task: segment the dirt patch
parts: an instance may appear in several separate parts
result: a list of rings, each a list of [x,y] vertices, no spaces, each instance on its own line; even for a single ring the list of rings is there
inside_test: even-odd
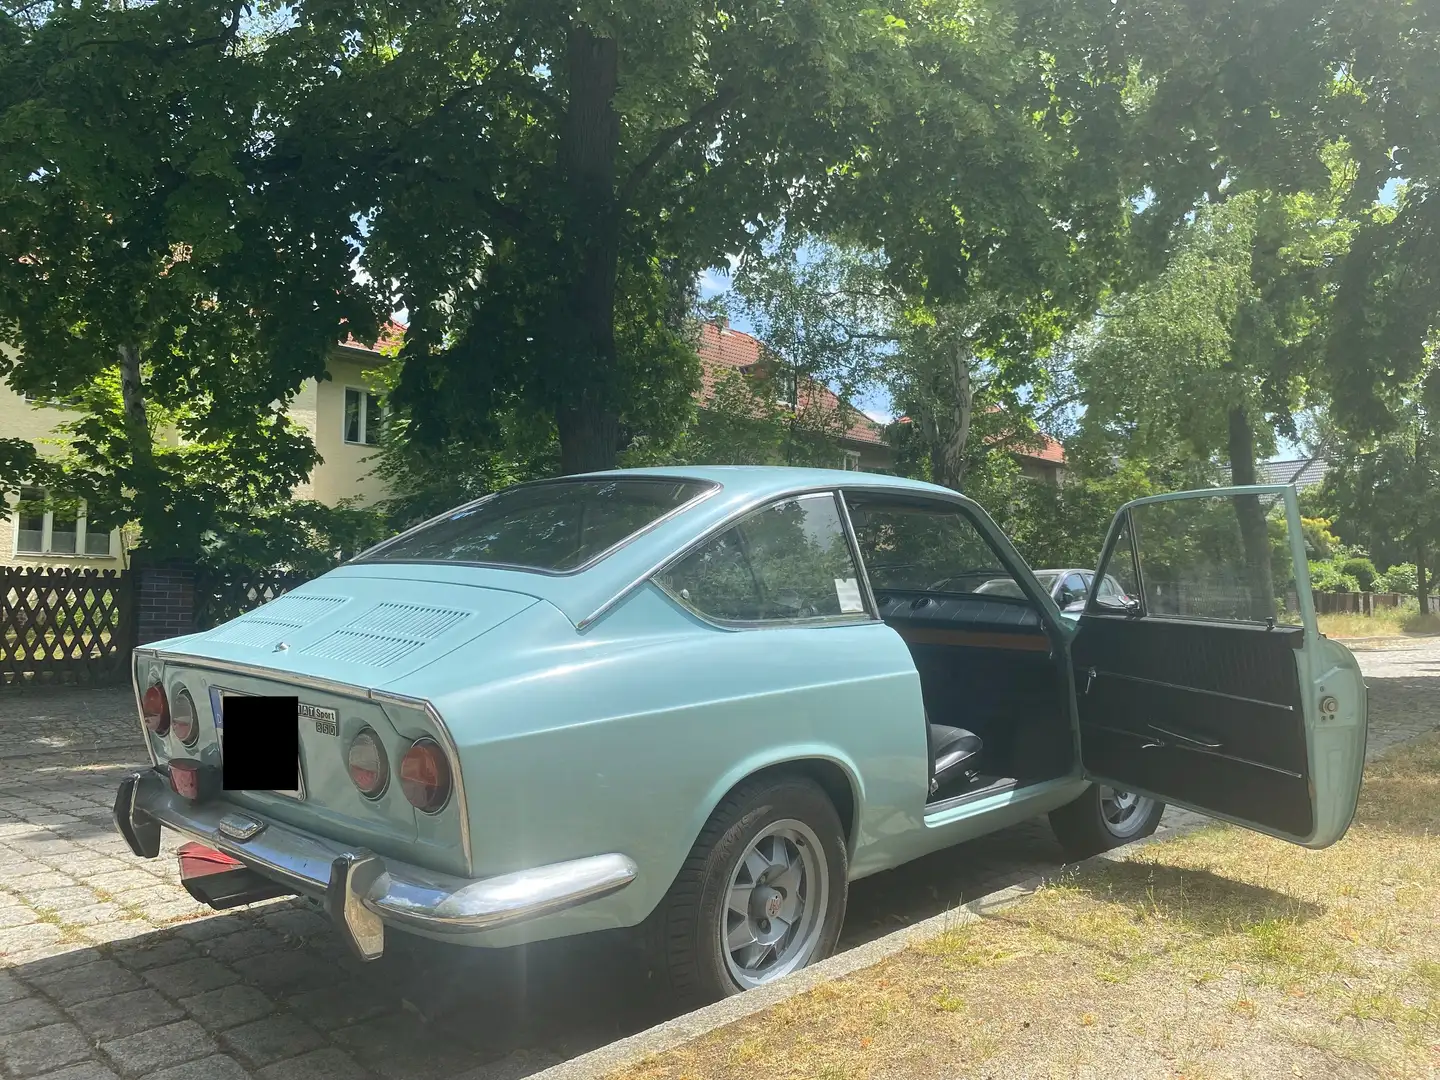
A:
[[[1434,1076],[1440,1063],[1440,739],[1431,735],[1370,765],[1355,825],[1343,841],[1324,851],[1310,851],[1223,825],[1145,848],[1133,857],[1061,876],[1022,903],[616,1075],[627,1080],[698,1080],[746,1073],[777,1077],[1114,1077]]]

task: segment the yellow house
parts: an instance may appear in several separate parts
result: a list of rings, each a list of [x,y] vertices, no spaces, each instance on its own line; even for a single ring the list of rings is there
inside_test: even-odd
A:
[[[372,474],[381,417],[378,397],[370,390],[369,375],[385,360],[380,352],[351,341],[338,345],[328,365],[329,381],[308,380],[290,405],[290,416],[314,438],[322,460],[307,481],[296,487],[296,496],[332,505],[356,497],[364,505],[385,496],[384,483]],[[19,514],[12,495],[9,519],[0,522],[0,566],[56,566],[119,569],[128,565],[127,530],[89,531],[82,503],[74,514],[59,510],[36,514]],[[0,437],[24,438],[34,443],[42,454],[57,455],[63,452],[61,425],[72,416],[62,407],[27,400],[0,379]]]

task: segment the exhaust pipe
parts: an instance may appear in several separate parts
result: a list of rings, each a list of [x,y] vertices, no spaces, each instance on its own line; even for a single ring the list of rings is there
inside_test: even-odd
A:
[[[241,862],[219,851],[191,842],[178,849],[182,883],[192,897],[216,910],[224,910],[265,900],[296,895],[294,891],[257,873]]]

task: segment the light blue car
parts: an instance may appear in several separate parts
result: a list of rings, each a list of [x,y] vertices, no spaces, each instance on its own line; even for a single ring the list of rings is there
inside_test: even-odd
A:
[[[1356,806],[1366,735],[1366,691],[1353,656],[1317,632],[1293,488],[1218,489],[1142,500],[1120,510],[1093,579],[1118,581],[1122,601],[1095,594],[1072,624],[979,505],[945,488],[881,475],[765,467],[628,470],[521,485],[462,507],[389,540],[309,584],[215,629],[135,650],[134,685],[153,768],[123,780],[115,822],[137,856],[157,857],[163,828],[179,833],[186,888],[218,909],[290,893],[320,899],[358,956],[379,957],[388,929],[492,948],[627,926],[647,935],[657,971],[680,996],[704,1000],[758,986],[827,956],[839,936],[849,882],[1045,813],[1073,859],[1152,833],[1168,801],[1314,848],[1343,836]],[[269,790],[226,790],[240,759],[284,765],[298,752],[298,770]],[[269,704],[295,711],[299,734],[253,720]],[[1016,588],[976,590],[1002,576]],[[248,694],[285,701],[235,704]]]

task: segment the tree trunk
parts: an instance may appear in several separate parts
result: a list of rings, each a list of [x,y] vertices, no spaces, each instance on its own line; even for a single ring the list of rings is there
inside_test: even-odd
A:
[[[1427,545],[1422,541],[1417,544],[1416,551],[1417,586],[1417,596],[1421,616],[1429,615],[1429,584],[1427,566]]]
[[[1235,509],[1241,534],[1252,618],[1259,620],[1273,619],[1277,616],[1270,549],[1265,510],[1257,495],[1242,495],[1235,498]],[[1256,484],[1255,440],[1253,428],[1243,407],[1236,406],[1229,411],[1229,447],[1233,486],[1246,486]]]
[[[137,516],[141,527],[141,543],[152,549],[166,524],[163,494],[157,487],[158,478],[155,473],[154,450],[148,419],[141,373],[141,360],[138,346],[122,345],[117,348],[122,402],[123,423],[131,461],[129,483],[135,494]]]
[[[956,344],[946,362],[946,393],[944,397],[950,408],[944,425],[936,424],[936,440],[931,452],[933,482],[957,491],[962,490],[966,472],[968,440],[972,422],[974,389],[968,362],[968,352],[963,346]]]
[[[590,28],[575,22],[569,32],[566,57],[568,103],[558,155],[569,200],[569,232],[573,262],[565,293],[566,315],[573,322],[577,364],[583,382],[573,403],[556,410],[563,472],[569,473],[614,468],[618,451],[619,418],[614,399],[617,356],[614,325],[620,225],[615,186],[620,127],[613,103],[618,79],[618,44],[614,38],[597,36]]]

